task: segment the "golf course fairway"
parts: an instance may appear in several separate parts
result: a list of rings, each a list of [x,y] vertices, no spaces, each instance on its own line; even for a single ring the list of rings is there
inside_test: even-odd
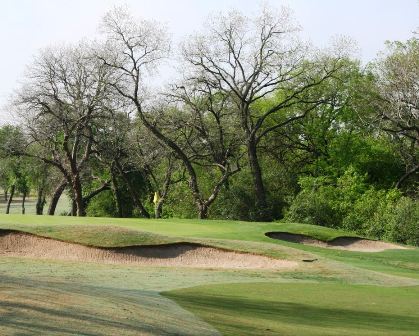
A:
[[[306,236],[326,243],[345,236],[356,240],[364,239],[350,233],[316,226],[293,223],[266,223],[210,220],[206,221],[177,219],[157,220],[0,215],[0,335],[294,335],[419,335],[419,249],[411,246],[398,246],[378,252],[335,249],[270,238],[266,233],[277,232]],[[365,240],[369,246],[375,242]]]

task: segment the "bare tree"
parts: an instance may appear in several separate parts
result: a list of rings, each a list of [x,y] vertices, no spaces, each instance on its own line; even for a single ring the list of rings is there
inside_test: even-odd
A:
[[[35,157],[55,167],[63,174],[66,183],[70,188],[73,200],[77,207],[77,216],[85,216],[85,203],[83,199],[82,181],[81,174],[92,153],[93,140],[96,130],[95,122],[104,116],[103,103],[107,96],[109,69],[91,55],[86,45],[81,44],[73,47],[51,48],[44,51],[38,56],[26,75],[26,83],[17,94],[16,101],[31,143],[36,143],[39,151],[32,153],[28,150],[23,153],[16,153]]]
[[[309,61],[307,48],[296,39],[297,26],[291,20],[290,12],[283,7],[280,11],[264,8],[258,17],[250,18],[236,11],[223,15],[219,15],[207,24],[205,33],[194,35],[183,47],[183,57],[186,63],[186,69],[192,69],[185,75],[190,80],[202,83],[231,97],[247,149],[247,155],[254,184],[254,189],[258,207],[260,211],[258,219],[263,220],[271,219],[262,172],[258,156],[258,143],[269,133],[304,117],[319,105],[325,102],[326,98],[313,95],[311,89],[331,77],[340,66],[340,59],[321,56]],[[269,103],[260,104],[269,99]],[[293,106],[298,108],[288,109]]]

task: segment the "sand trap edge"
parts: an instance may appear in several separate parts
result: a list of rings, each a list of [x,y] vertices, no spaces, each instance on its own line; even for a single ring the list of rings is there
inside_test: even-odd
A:
[[[275,232],[266,232],[265,235],[270,238],[295,243],[299,243],[305,245],[334,249],[351,251],[362,252],[380,252],[391,249],[410,249],[410,247],[392,243],[376,240],[371,240],[359,237],[341,236],[328,241],[324,241],[302,234],[297,234],[286,232],[281,232],[277,231]]]
[[[271,257],[210,246],[192,242],[178,242],[155,245],[136,245],[120,247],[106,247],[90,246],[61,240],[17,230],[0,230],[0,256],[27,257],[47,259],[105,263],[116,264],[130,264],[148,266],[200,267],[207,268],[257,268],[270,269],[289,268],[297,266],[297,262],[272,258]]]

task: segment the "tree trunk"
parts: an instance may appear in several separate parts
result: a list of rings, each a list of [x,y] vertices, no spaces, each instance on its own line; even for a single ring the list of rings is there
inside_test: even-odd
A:
[[[4,192],[4,201],[7,202],[8,198],[8,192],[7,188]]]
[[[117,180],[117,176],[116,175],[112,168],[111,175],[112,179],[112,183],[111,186],[114,197],[115,204],[117,209],[117,214],[119,218],[122,218],[123,217],[123,213],[122,202],[119,189],[119,185]]]
[[[130,194],[135,206],[138,208],[142,216],[146,218],[150,218],[150,216],[148,212],[143,205],[137,193],[126,176],[124,174],[124,178],[125,182],[126,183]]]
[[[201,204],[203,203],[199,204],[198,205],[198,218],[201,219],[207,219],[208,217],[208,206],[205,204]]]
[[[76,212],[77,216],[82,217],[86,216],[85,207],[84,201],[82,193],[82,188],[80,178],[78,174],[76,174],[73,178],[73,183],[72,185],[74,193],[74,201],[76,205],[76,209],[78,211]]]
[[[89,193],[87,196],[83,197],[84,210],[85,208],[86,210],[88,206],[92,199],[104,191],[108,190],[110,189],[109,185],[111,182],[112,181],[107,181],[101,186]]]
[[[59,200],[67,185],[67,182],[65,181],[63,182],[61,182],[61,183],[55,190],[50,203],[48,211],[48,215],[54,215]]]
[[[215,200],[222,186],[231,174],[226,172],[223,174],[225,174],[215,187],[213,192],[206,202],[200,191],[197,175],[193,166],[192,162],[179,146],[173,141],[162,133],[161,133],[159,129],[150,123],[149,123],[142,110],[141,105],[138,101],[135,101],[137,108],[138,114],[145,127],[151,131],[156,137],[174,152],[183,163],[189,176],[189,186],[193,197],[198,207],[198,215],[199,219],[206,219],[208,216],[208,208]]]
[[[25,213],[25,204],[27,193],[25,192],[24,191],[22,199],[21,208],[22,209],[21,212],[23,216]]]
[[[263,181],[261,168],[258,160],[257,153],[257,148],[256,141],[253,139],[249,140],[247,145],[248,153],[248,158],[251,172],[253,180],[254,188],[256,199],[256,204],[258,211],[256,220],[263,221],[268,221],[272,220],[272,214],[270,210],[267,205],[266,192]]]
[[[45,197],[44,188],[42,187],[41,186],[38,190],[37,196],[36,211],[36,215],[43,215],[43,212],[46,201]]]
[[[71,207],[71,211],[70,215],[73,216],[77,216],[77,204],[75,200],[73,198],[72,200]]]
[[[155,197],[155,218],[160,218],[162,217],[162,213],[163,205],[168,194],[172,182],[173,164],[173,158],[169,156],[168,166],[166,172],[163,186],[161,195],[159,195],[159,192],[156,192]]]
[[[6,214],[9,214],[10,212],[10,208],[14,195],[15,189],[15,185],[12,185],[10,189],[10,193],[9,198],[7,204],[6,210]]]
[[[162,212],[164,201],[165,200],[161,198],[161,199],[156,202],[154,209],[155,214],[155,218],[158,219],[162,217]]]

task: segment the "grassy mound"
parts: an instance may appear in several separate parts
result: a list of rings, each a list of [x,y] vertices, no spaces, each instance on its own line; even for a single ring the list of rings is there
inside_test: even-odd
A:
[[[127,229],[114,226],[82,225],[74,225],[56,226],[47,225],[31,226],[15,225],[13,231],[24,232],[36,235],[36,236],[45,237],[67,242],[76,243],[88,246],[103,247],[119,247],[141,245],[157,245],[177,243],[182,240],[171,237],[149,232]],[[0,232],[7,232],[9,229],[0,228]]]

